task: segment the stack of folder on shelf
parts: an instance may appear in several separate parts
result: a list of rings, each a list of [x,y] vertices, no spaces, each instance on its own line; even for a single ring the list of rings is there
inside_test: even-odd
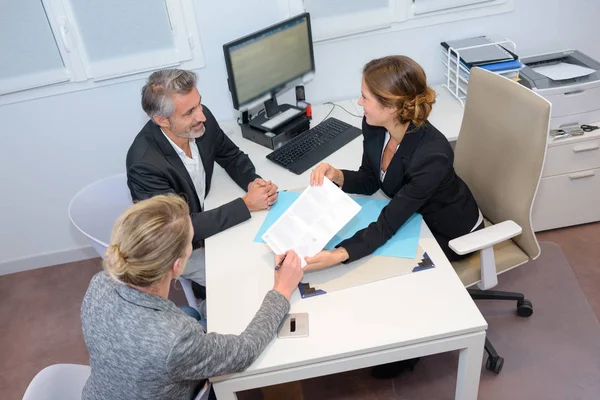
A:
[[[480,36],[466,39],[449,41],[441,43],[442,57],[442,61],[445,67],[448,89],[462,102],[466,95],[470,70],[474,67],[480,67],[507,77],[516,81],[519,81],[519,71],[523,66],[518,57],[514,52],[515,46],[511,40],[494,41],[485,36]],[[457,58],[459,61],[457,66]],[[513,51],[509,50],[511,47]]]

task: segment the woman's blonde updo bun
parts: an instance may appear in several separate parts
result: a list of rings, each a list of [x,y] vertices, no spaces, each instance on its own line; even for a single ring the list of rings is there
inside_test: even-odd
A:
[[[110,276],[123,283],[141,287],[147,287],[161,280],[170,270],[176,260],[184,257],[187,247],[191,243],[189,209],[187,203],[177,195],[160,195],[136,203],[124,212],[119,218],[115,224],[112,232],[111,241],[105,252],[104,267]]]
[[[389,56],[373,60],[366,64],[363,70],[363,78],[369,90],[384,107],[395,107],[397,111],[396,117],[399,123],[411,122],[418,127],[422,125],[427,121],[435,101],[435,91],[427,86],[426,75],[420,65],[410,58],[405,56]]]

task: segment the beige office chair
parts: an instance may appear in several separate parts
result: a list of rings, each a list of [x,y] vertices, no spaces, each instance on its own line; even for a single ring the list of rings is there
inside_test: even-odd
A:
[[[532,227],[532,208],[544,164],[551,111],[551,104],[545,99],[516,82],[479,68],[474,68],[470,74],[464,117],[455,150],[455,170],[470,188],[486,220],[486,228],[450,241],[449,246],[458,254],[478,253],[452,264],[466,287],[478,284],[479,289],[468,289],[474,300],[517,300],[517,315],[528,318],[533,312],[532,304],[520,293],[490,291],[498,282],[497,275],[536,258],[540,255],[540,248]],[[499,374],[504,361],[496,352],[491,343],[486,339],[485,349],[488,354],[486,367]]]

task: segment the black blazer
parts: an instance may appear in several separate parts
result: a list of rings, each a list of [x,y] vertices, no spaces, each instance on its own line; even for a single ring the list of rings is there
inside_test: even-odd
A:
[[[345,192],[370,195],[380,189],[393,200],[382,210],[378,219],[352,237],[341,242],[338,246],[344,247],[348,252],[350,262],[370,254],[385,243],[394,235],[413,213],[420,212],[434,235],[453,239],[471,231],[479,217],[478,207],[468,187],[455,173],[453,166],[453,151],[447,139],[433,126],[427,122],[418,129],[411,123],[388,167],[384,181],[380,182],[381,157],[384,145],[386,128],[368,125],[363,118],[363,155],[362,164],[358,171],[343,171],[344,183],[342,188]]]
[[[250,212],[241,198],[208,211],[203,211],[191,178],[178,155],[162,132],[159,126],[150,120],[137,135],[127,154],[126,163],[128,185],[133,201],[146,199],[158,194],[174,193],[182,195],[186,199],[190,209],[194,232],[193,243],[195,249],[203,244],[203,240],[250,218]],[[255,168],[248,156],[239,149],[223,132],[209,109],[204,107],[205,118],[205,134],[196,141],[205,171],[206,181],[205,195],[209,194],[215,161],[224,168],[231,178],[246,192],[249,183],[259,176],[255,172]]]

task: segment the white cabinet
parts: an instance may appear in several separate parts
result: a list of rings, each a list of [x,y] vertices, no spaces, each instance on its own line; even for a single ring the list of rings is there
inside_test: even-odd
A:
[[[544,168],[533,211],[533,223],[535,231],[540,231],[596,221],[600,221],[600,129],[592,132],[586,133],[582,136],[555,140],[550,139]]]

